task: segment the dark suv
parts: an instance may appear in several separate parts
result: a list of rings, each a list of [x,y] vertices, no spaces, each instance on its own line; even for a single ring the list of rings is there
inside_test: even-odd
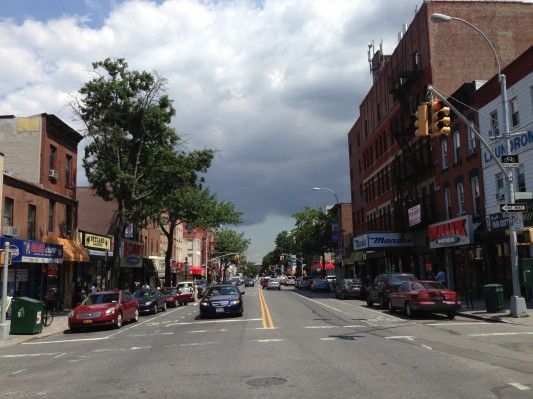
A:
[[[388,298],[389,293],[395,291],[402,282],[417,280],[416,276],[412,274],[402,273],[396,273],[392,274],[382,274],[377,276],[372,284],[367,287],[367,305],[372,307],[375,302],[379,303],[382,309],[387,309],[389,297]]]

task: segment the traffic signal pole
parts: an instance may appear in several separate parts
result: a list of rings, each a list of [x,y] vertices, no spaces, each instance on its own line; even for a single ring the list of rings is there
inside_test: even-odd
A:
[[[4,243],[4,260],[3,269],[2,292],[1,317],[0,318],[0,340],[7,340],[9,337],[9,330],[6,322],[7,302],[7,289],[8,271],[9,257],[10,243],[6,241]]]
[[[518,263],[517,235],[515,230],[510,229],[510,247],[512,278],[513,294],[511,298],[510,311],[511,316],[518,317],[523,317],[528,316],[525,300],[521,295],[520,290]],[[440,93],[432,86],[428,85],[428,92],[437,97],[451,109],[457,117],[458,117],[468,126],[469,126],[480,141],[493,158],[507,180],[509,192],[509,202],[511,205],[515,203],[513,168],[509,170],[502,164],[486,141],[475,128],[474,124],[465,117]],[[506,142],[507,154],[511,154],[511,135],[509,123],[506,83],[506,76],[500,73],[498,76],[500,81],[503,105],[503,113]]]

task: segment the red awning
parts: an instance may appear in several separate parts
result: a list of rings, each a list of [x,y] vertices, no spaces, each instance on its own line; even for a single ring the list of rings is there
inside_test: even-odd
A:
[[[323,266],[322,263],[318,262],[314,263],[313,262],[312,269],[315,270],[322,270]],[[325,269],[328,270],[334,270],[335,268],[335,264],[330,262],[326,262],[325,265]]]
[[[203,276],[205,272],[205,268],[197,266],[193,266],[189,268],[189,273],[192,275],[199,275]]]

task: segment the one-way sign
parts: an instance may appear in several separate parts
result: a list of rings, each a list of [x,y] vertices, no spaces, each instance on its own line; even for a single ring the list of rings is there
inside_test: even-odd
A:
[[[500,204],[500,212],[524,212],[528,209],[526,204]]]

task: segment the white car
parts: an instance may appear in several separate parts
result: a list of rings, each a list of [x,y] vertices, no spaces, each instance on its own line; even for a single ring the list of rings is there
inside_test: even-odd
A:
[[[276,289],[280,290],[281,288],[281,286],[279,280],[275,278],[272,278],[268,280],[267,287],[268,290],[272,289]]]
[[[295,283],[295,277],[293,276],[287,276],[286,284],[289,285],[293,285],[294,287]]]

